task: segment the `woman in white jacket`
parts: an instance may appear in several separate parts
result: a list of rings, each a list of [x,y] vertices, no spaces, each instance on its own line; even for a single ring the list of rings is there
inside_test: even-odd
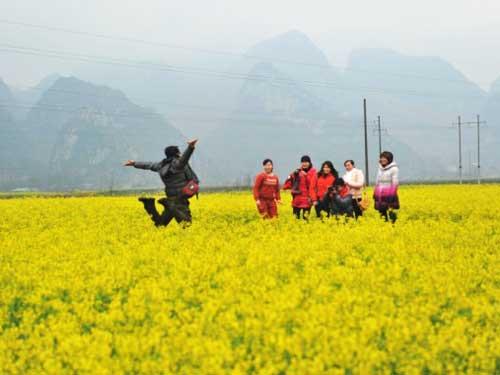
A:
[[[386,221],[390,220],[393,224],[397,219],[397,215],[395,211],[400,208],[398,193],[399,179],[399,169],[394,160],[393,154],[389,151],[385,151],[380,154],[379,165],[374,193],[375,209],[379,211],[381,215]]]
[[[355,168],[355,164],[353,160],[347,160],[343,163],[346,170],[343,179],[348,186],[349,187],[349,191],[353,198],[354,204],[354,212],[356,217],[362,216],[362,211],[359,205],[362,200],[363,196],[363,189],[365,182],[364,176],[363,172],[359,168]]]

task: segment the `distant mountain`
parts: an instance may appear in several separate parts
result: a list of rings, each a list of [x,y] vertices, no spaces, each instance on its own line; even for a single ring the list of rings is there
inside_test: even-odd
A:
[[[15,110],[16,102],[11,90],[4,81],[0,77],[0,115],[0,119],[6,120],[7,118],[9,121],[13,120],[13,114]]]
[[[37,177],[39,176],[37,169],[38,164],[34,159],[27,144],[27,135],[19,125],[15,118],[15,112],[17,104],[9,87],[0,79],[0,160],[2,160],[0,167],[0,189],[9,189],[38,183]],[[31,165],[35,167],[33,170],[25,167]]]
[[[495,175],[499,169],[498,166],[500,163],[500,76],[491,86],[487,99],[486,99],[482,113],[482,120],[487,121],[486,127],[482,126],[482,167],[481,167],[483,174]]]
[[[500,94],[500,77],[496,79],[492,84],[489,92],[491,93],[489,94]]]
[[[160,116],[129,101],[122,92],[103,86],[99,86],[71,77],[58,79],[42,96],[29,113],[23,126],[29,133],[31,140],[30,144],[35,158],[41,162],[46,173],[45,187],[51,189],[69,189],[76,188],[99,189],[112,187],[161,186],[158,177],[152,174],[131,173],[129,169],[121,168],[121,163],[128,158],[159,160],[163,159],[163,148],[169,144],[181,144],[185,143],[183,135]]]
[[[141,115],[141,110],[129,102],[123,93],[104,86],[97,86],[72,77],[58,79],[41,97],[28,114],[25,125],[37,140],[43,140],[36,145],[37,159],[49,162],[50,154],[58,136],[69,119],[73,118],[75,113],[85,109],[95,112],[102,112],[103,116],[131,112],[133,116]]]
[[[242,112],[251,112],[266,115],[276,115],[288,117],[301,116],[308,116],[314,118],[324,118],[328,110],[328,106],[323,100],[312,95],[301,84],[296,82],[285,73],[277,69],[272,63],[262,62],[255,65],[248,75],[250,77],[261,77],[254,79],[251,78],[243,83],[237,98],[237,109]],[[284,82],[288,83],[285,85],[281,84]]]
[[[311,81],[329,79],[340,73],[332,68],[326,56],[313,42],[308,36],[298,30],[293,30],[265,40],[251,47],[245,54],[247,57],[239,64],[244,65],[251,66],[258,62],[269,62],[275,64],[278,69],[286,74],[296,80]]]
[[[120,69],[113,67],[99,66],[88,67],[78,74],[83,78],[93,82],[99,82],[127,93],[131,100],[136,104],[153,109],[167,118],[173,124],[186,135],[203,137],[211,132],[213,128],[217,126],[217,118],[226,115],[231,112],[232,108],[228,101],[231,95],[222,89],[228,81],[236,81],[241,85],[241,80],[225,75],[226,65],[221,58],[213,60],[210,55],[187,56],[183,61],[172,61],[169,54],[163,59],[155,61],[145,61],[140,63],[138,68]]]
[[[15,130],[14,120],[12,112],[12,109],[15,108],[15,102],[12,94],[8,86],[0,78],[0,129],[2,137],[0,138],[3,147],[0,148],[0,152],[5,153],[5,144],[8,140],[10,133]]]
[[[491,121],[496,120],[494,122],[498,124],[498,128],[500,128],[500,76],[492,85],[489,94],[485,103],[484,114],[485,112],[485,118]]]
[[[304,34],[298,31],[290,31],[257,43],[244,52],[245,57],[227,55],[193,54],[178,52],[173,56],[169,54],[157,61],[143,61],[138,68],[121,68],[93,65],[79,72],[79,76],[94,82],[99,82],[126,92],[135,103],[152,108],[165,116],[186,135],[207,136],[222,123],[219,119],[232,113],[237,107],[238,94],[247,77],[257,64],[264,62],[271,63],[286,76],[297,81],[310,81],[304,88],[315,96],[321,96],[327,100],[332,97],[331,88],[323,86],[322,82],[339,80],[339,72],[329,66],[328,60],[320,49]],[[281,80],[280,85],[289,88],[289,82]],[[175,57],[179,53],[183,58]],[[291,64],[285,61],[297,62]]]
[[[44,92],[53,86],[56,82],[62,78],[64,77],[57,73],[52,73],[41,80],[35,87],[36,88],[39,93],[40,91],[39,97],[41,97]]]
[[[269,60],[273,62],[287,64],[290,62],[302,64],[322,65],[324,67],[329,67],[330,65],[326,56],[312,41],[307,35],[300,31],[296,30],[291,30],[286,32],[264,40],[256,44],[249,49],[246,54],[251,58],[255,58],[259,60]]]
[[[212,134],[207,143],[215,160],[224,160],[231,157],[224,165],[225,177],[231,177],[231,183],[247,180],[261,169],[260,161],[268,157],[274,160],[277,173],[283,177],[297,166],[301,155],[308,154],[312,156],[315,163],[319,165],[322,161],[332,160],[341,172],[344,159],[354,159],[361,163],[363,153],[362,136],[355,120],[343,118],[330,109],[324,99],[318,98],[278,70],[272,63],[258,63],[251,72],[251,76],[261,75],[269,78],[265,80],[254,80],[250,78],[245,82],[238,95],[238,106],[231,118]],[[412,166],[412,176],[424,177],[426,163],[409,147],[396,139],[389,139],[392,148],[401,155],[401,161]],[[286,86],[274,85],[274,81],[287,78],[291,83]]]
[[[298,31],[290,31],[262,41],[249,48],[244,54],[203,55],[185,51],[182,58],[176,55],[166,56],[163,62],[145,61],[136,67],[88,68],[83,76],[88,80],[107,84],[100,86],[74,78],[48,77],[36,89],[40,94],[21,122],[15,113],[2,126],[30,136],[22,143],[46,188],[97,188],[145,186],[159,186],[156,176],[114,167],[124,158],[161,159],[163,146],[183,142],[183,134],[202,138],[194,162],[205,186],[247,183],[260,168],[260,161],[267,156],[273,158],[278,172],[283,176],[296,166],[301,154],[311,154],[316,165],[329,158],[340,168],[344,159],[354,159],[364,168],[363,98],[367,98],[368,142],[372,182],[378,159],[378,138],[373,124],[379,114],[382,120],[382,148],[392,150],[401,166],[402,180],[454,179],[457,175],[457,130],[452,125],[460,114],[464,121],[472,121],[478,113],[489,123],[482,132],[482,175],[491,177],[500,175],[500,128],[500,78],[487,93],[469,80],[451,64],[438,57],[410,56],[386,49],[364,49],[353,51],[345,71],[331,67],[324,53],[304,34]],[[464,127],[462,145],[465,177],[475,178],[476,146],[474,128]],[[33,100],[24,98],[16,90],[14,103]]]
[[[51,87],[61,76],[56,73],[49,75],[43,79],[35,86],[31,88],[12,88],[12,93],[15,99],[19,104],[19,105],[13,113],[16,119],[20,121],[24,120],[31,107],[41,98],[45,91]]]
[[[230,71],[238,74],[249,75],[249,78],[255,77],[254,66],[259,63],[272,63],[277,70],[296,82],[302,84],[304,90],[328,102],[331,107],[337,104],[331,100],[334,92],[334,86],[339,84],[341,80],[340,72],[331,66],[326,56],[306,34],[296,30],[292,30],[257,43],[246,51],[243,57],[232,67]],[[288,83],[283,80],[280,84],[287,88]]]
[[[355,92],[363,92],[373,100],[379,99],[377,105],[388,97],[395,97],[403,104],[411,106],[434,106],[436,110],[455,113],[459,113],[467,109],[478,109],[487,94],[477,85],[469,80],[460,72],[449,63],[437,57],[425,57],[409,56],[387,49],[361,49],[352,52],[348,65],[345,71],[345,83]]]
[[[392,137],[409,144],[412,149],[425,160],[433,160],[437,165],[428,169],[426,178],[455,178],[457,174],[457,145],[455,133],[450,129],[452,122],[456,122],[459,115],[466,119],[472,118],[482,110],[487,94],[477,85],[469,80],[449,63],[437,57],[429,57],[407,56],[391,50],[381,49],[361,49],[353,52],[344,75],[344,81],[346,86],[345,99],[350,99],[346,106],[352,114],[361,112],[361,97],[367,98],[370,123],[379,115],[382,115],[383,127],[387,128]],[[464,136],[464,155],[474,152],[474,145]],[[490,166],[495,167],[492,160]],[[491,174],[497,173],[490,169]]]

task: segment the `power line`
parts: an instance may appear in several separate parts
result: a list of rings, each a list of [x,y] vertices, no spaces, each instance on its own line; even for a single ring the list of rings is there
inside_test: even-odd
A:
[[[349,67],[345,68],[339,65],[331,64],[321,64],[304,62],[292,61],[284,59],[278,59],[252,55],[250,54],[216,50],[184,46],[169,43],[148,41],[142,39],[124,36],[116,36],[99,33],[93,33],[85,31],[29,23],[13,21],[4,19],[0,19],[0,23],[10,25],[36,29],[54,32],[59,32],[81,36],[139,44],[175,49],[184,50],[194,52],[235,57],[257,60],[268,62],[273,62],[296,65],[310,66],[328,70],[334,67],[341,69],[352,71],[356,71],[373,74],[377,74],[390,75],[400,77],[409,77],[419,79],[425,79],[435,81],[450,82],[466,84],[474,83],[464,79],[460,80],[452,79],[445,79],[420,75],[400,73],[393,73],[378,71],[367,70]],[[480,84],[489,84],[489,82],[476,82]]]
[[[260,118],[251,119],[239,117],[238,115],[212,116],[197,117],[195,116],[174,116],[174,121],[164,118],[161,114],[153,113],[129,113],[116,111],[112,112],[96,109],[92,109],[88,106],[77,107],[60,104],[48,104],[40,105],[18,104],[4,103],[0,102],[0,108],[16,108],[32,110],[41,110],[50,112],[54,112],[74,114],[79,113],[100,116],[107,116],[115,118],[137,118],[141,119],[156,118],[164,119],[167,123],[171,123],[177,120],[210,121],[234,121],[239,123],[244,122],[248,122],[252,123],[254,127],[266,127],[270,123],[276,123],[281,124],[285,118],[266,119],[266,124],[259,124]],[[331,126],[343,126],[346,124],[338,124],[334,125],[325,119],[319,119],[293,116],[294,119],[286,118],[287,124],[286,126],[290,128],[293,127],[293,120],[303,121],[304,122],[317,121],[329,124]],[[264,113],[261,118],[266,116]]]
[[[75,106],[64,104],[34,104],[22,102],[13,103],[5,102],[0,102],[0,107],[8,107],[26,109],[43,109],[60,110],[64,112],[74,112],[83,109],[88,110],[92,105],[83,104],[79,106]],[[164,115],[154,112],[149,112],[144,109],[142,111],[134,112],[122,112],[118,110],[111,112],[102,111],[98,108],[94,108],[93,113],[119,117],[164,117]],[[270,114],[254,112],[242,112],[246,115],[254,115],[256,119],[267,118],[274,118],[280,120],[288,114],[278,115],[280,114]],[[292,119],[312,121],[312,120],[319,121],[325,121],[325,118],[317,117],[299,117],[294,115]],[[234,112],[225,118],[245,118],[238,112]],[[212,111],[212,113],[218,113],[223,115],[227,115],[227,112],[218,112]],[[174,113],[173,117],[178,117]],[[211,107],[204,107],[208,109]]]
[[[201,117],[177,115],[171,116],[175,120],[195,120],[206,121],[211,119],[221,121],[250,122],[254,124],[254,127],[266,127],[270,123],[275,123],[282,124],[284,120],[288,123],[284,126],[293,127],[293,120],[304,121],[316,121],[322,123],[326,126],[341,128],[347,126],[356,126],[357,121],[347,121],[343,123],[334,123],[325,118],[299,117],[294,115],[292,118],[286,117],[273,116],[255,113],[256,117],[255,119],[240,116],[236,113],[228,114],[220,112],[221,116],[210,115]],[[153,118],[159,118],[163,119],[167,122],[171,122],[170,117],[166,118],[161,114],[150,112],[135,113],[115,111],[111,112],[93,108],[89,105],[73,106],[69,106],[66,104],[40,104],[20,103],[16,104],[0,102],[0,108],[16,108],[32,110],[42,110],[50,112],[57,112],[74,114],[79,112],[89,114],[98,115],[121,118],[140,118],[144,119]],[[449,129],[439,125],[428,125],[426,126],[419,126],[418,129],[426,129],[430,130]],[[412,133],[415,129],[398,128],[398,132],[411,131]],[[260,119],[266,117],[270,120],[266,120],[267,124],[261,124],[259,123]],[[217,114],[216,111],[211,113]]]
[[[324,82],[298,80],[260,75],[254,75],[224,72],[195,68],[187,68],[171,65],[136,62],[111,57],[109,61],[107,57],[91,56],[63,51],[45,50],[36,48],[6,44],[0,44],[0,52],[6,52],[11,53],[46,57],[84,62],[143,69],[148,70],[155,70],[194,75],[209,76],[220,79],[234,79],[269,83],[269,81],[278,86],[281,85],[295,86],[299,84],[310,87],[327,88],[340,91],[352,91],[357,92],[362,91],[381,94],[379,93],[413,96],[429,98],[473,98],[471,97],[483,98],[483,95],[437,95],[434,93],[404,90],[394,90],[366,87],[344,87],[337,86],[335,82],[328,81]]]
[[[461,123],[461,119],[459,116],[459,123],[458,121],[459,130],[460,132],[461,125],[470,126],[476,126],[477,143],[477,181],[479,185],[481,182],[480,164],[481,150],[480,145],[481,147],[480,138],[480,129],[481,125],[484,125],[488,122],[480,120],[480,115],[476,115],[476,121],[462,122]],[[461,144],[461,140],[460,138],[460,142]],[[453,124],[456,125],[458,124]]]
[[[365,165],[366,185],[369,185],[369,164],[368,149],[368,145],[367,124],[367,102],[365,97],[363,100],[363,107],[364,129],[364,141]]]
[[[200,110],[218,111],[222,113],[227,113],[227,111],[222,108],[215,107],[194,105],[175,102],[167,101],[150,100],[144,97],[131,97],[127,96],[128,99],[135,101],[145,102],[157,104],[166,104],[178,107],[182,107]],[[34,90],[43,92],[47,93],[51,92],[74,95],[93,97],[102,98],[109,98],[114,97],[107,94],[87,93],[87,92],[59,89],[52,87],[46,89],[38,87],[24,86],[18,86],[16,87],[26,90]],[[263,116],[264,114],[260,112],[248,111],[237,111],[238,114],[250,115]],[[273,116],[286,115],[286,113],[282,111],[279,111],[267,116]]]
[[[458,139],[459,159],[459,181],[461,185],[462,183],[463,174],[462,167],[463,169],[462,162],[462,136],[461,129],[462,131],[461,124],[461,116],[458,116]]]
[[[169,104],[173,106],[202,110],[223,114],[228,114],[227,110],[219,107],[206,106],[192,105],[183,103],[167,101],[150,100],[144,97],[128,97],[126,98],[136,101],[146,101],[157,104]],[[62,89],[53,88],[53,86],[48,89],[44,89],[39,87],[23,86],[19,87],[26,90],[34,90],[48,93],[52,92],[66,94],[102,98],[111,98],[110,93],[102,94]],[[277,117],[289,115],[289,114],[283,111],[273,111],[273,113],[266,113],[251,111],[243,111],[239,110],[230,115],[238,117],[242,115],[254,115],[258,117]],[[434,129],[441,126],[432,126],[419,125],[417,129],[430,128]],[[305,119],[311,119],[320,120],[323,118],[303,117],[298,117],[294,116],[294,118]],[[176,112],[165,116],[170,117],[176,117]],[[383,127],[382,132],[386,134],[388,133],[387,129]],[[33,104],[31,103],[20,103],[28,106]],[[65,104],[55,104],[61,106]],[[376,128],[373,132],[377,132]]]

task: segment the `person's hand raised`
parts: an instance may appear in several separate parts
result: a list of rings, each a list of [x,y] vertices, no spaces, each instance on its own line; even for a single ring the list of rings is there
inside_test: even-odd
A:
[[[191,140],[190,140],[187,142],[189,146],[194,147],[195,147],[195,146],[198,141],[198,139],[193,139]]]
[[[135,165],[135,161],[133,160],[128,160],[122,165],[127,166],[133,166]]]

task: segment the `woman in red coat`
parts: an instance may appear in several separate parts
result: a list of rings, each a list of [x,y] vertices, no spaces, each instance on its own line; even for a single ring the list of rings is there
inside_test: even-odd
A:
[[[302,218],[307,220],[312,206],[312,200],[310,193],[311,185],[313,184],[316,177],[316,170],[313,168],[311,160],[309,156],[306,155],[301,158],[301,168],[294,171],[287,179],[282,189],[291,190],[293,199],[292,201],[293,213],[298,219]]]
[[[328,189],[333,186],[338,178],[338,172],[334,167],[332,161],[326,161],[322,164],[321,168],[311,186],[310,193],[316,213],[317,217],[321,217],[321,212],[325,211],[329,217],[330,215]]]
[[[263,219],[270,219],[278,216],[277,203],[280,203],[281,198],[280,195],[279,179],[273,172],[273,162],[269,159],[265,159],[263,162],[263,172],[256,176],[253,192],[254,198],[256,202],[257,208]]]

